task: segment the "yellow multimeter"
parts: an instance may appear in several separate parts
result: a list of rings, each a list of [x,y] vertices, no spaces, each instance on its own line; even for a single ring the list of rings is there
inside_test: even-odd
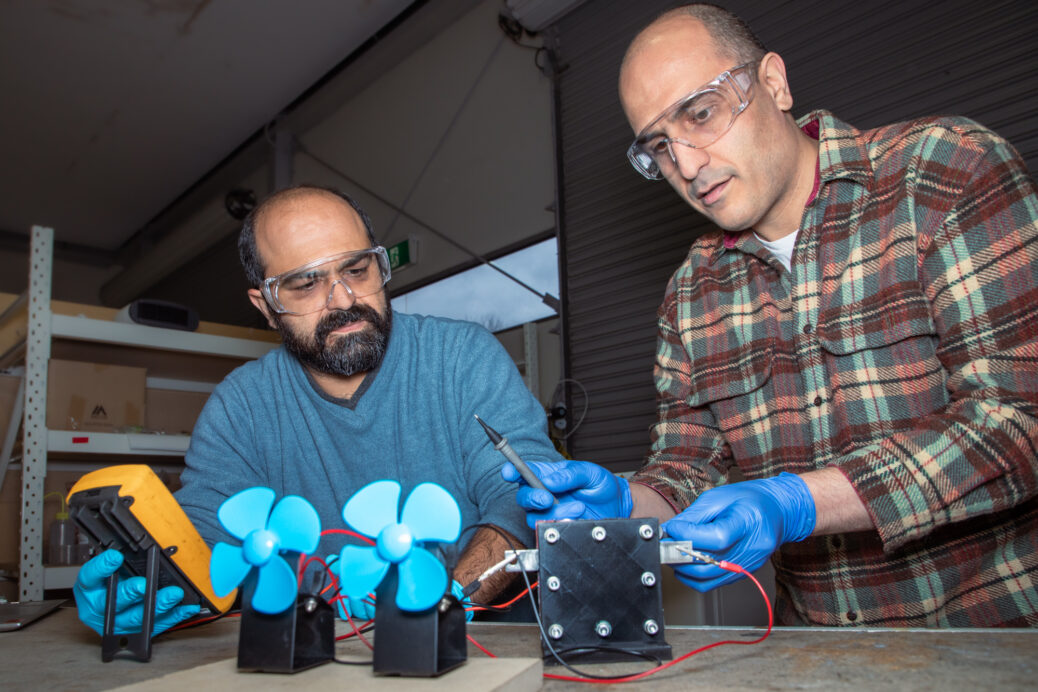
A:
[[[109,662],[119,649],[127,649],[140,660],[149,660],[151,653],[150,634],[154,620],[155,595],[159,589],[172,585],[180,586],[184,592],[183,604],[199,604],[202,610],[214,615],[226,612],[233,605],[236,591],[222,598],[215,596],[210,580],[209,566],[211,552],[177,501],[151,468],[145,465],[120,465],[103,468],[85,475],[71,488],[68,497],[69,515],[99,550],[116,549],[124,555],[124,563],[119,572],[129,576],[144,576],[147,582],[142,631],[136,634],[118,636],[114,634],[117,582],[116,575],[109,579],[101,659]]]

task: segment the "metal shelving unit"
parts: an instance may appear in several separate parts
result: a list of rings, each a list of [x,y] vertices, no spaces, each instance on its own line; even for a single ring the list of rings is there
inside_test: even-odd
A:
[[[31,235],[27,330],[25,342],[25,364],[19,586],[21,600],[42,600],[45,589],[70,587],[77,568],[43,568],[43,498],[48,452],[119,455],[183,456],[190,437],[183,435],[122,434],[53,430],[46,429],[47,374],[52,339],[57,338],[113,344],[159,350],[240,358],[257,358],[275,347],[276,343],[108,321],[84,317],[53,314],[51,308],[53,229],[34,226]],[[24,301],[20,299],[0,317],[0,325],[20,308]]]

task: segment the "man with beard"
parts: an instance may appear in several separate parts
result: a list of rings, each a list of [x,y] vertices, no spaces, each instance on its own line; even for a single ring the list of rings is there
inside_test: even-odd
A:
[[[215,514],[224,499],[253,486],[271,487],[279,498],[294,493],[314,504],[324,529],[344,528],[341,508],[354,493],[369,482],[386,479],[400,481],[404,498],[420,482],[438,482],[457,500],[462,513],[462,551],[453,574],[457,584],[468,584],[501,558],[510,545],[531,545],[532,536],[514,499],[515,488],[500,478],[501,459],[472,415],[477,414],[505,433],[521,457],[546,461],[560,458],[547,437],[543,410],[524,385],[513,363],[494,336],[474,323],[393,313],[384,286],[390,275],[385,249],[376,246],[368,217],[349,196],[325,188],[302,186],[276,192],[245,219],[239,240],[241,259],[250,283],[249,299],[283,338],[283,346],[233,371],[213,392],[195,426],[177,499],[207,543],[233,541],[222,529]],[[81,619],[98,629],[103,615],[103,578],[117,569],[122,556],[110,550],[82,568],[76,590]],[[178,605],[182,595],[177,587],[168,587],[158,596],[156,633],[193,614],[197,607]],[[127,632],[140,627],[139,587],[128,579],[120,596],[119,625]],[[510,580],[503,572],[488,578],[472,599],[489,602]],[[341,534],[322,537],[317,556],[337,554],[346,540]],[[351,603],[355,614],[371,614],[360,602]]]

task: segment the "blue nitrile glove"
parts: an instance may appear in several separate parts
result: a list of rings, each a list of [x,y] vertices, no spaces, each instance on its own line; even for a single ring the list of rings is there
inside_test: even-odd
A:
[[[351,598],[344,595],[341,598],[335,601],[337,608],[339,618],[345,620],[352,618],[355,623],[363,623],[375,619],[375,605],[368,602],[368,599]]]
[[[80,620],[99,634],[103,634],[107,590],[106,579],[120,568],[124,559],[121,552],[110,549],[88,560],[80,569],[73,590]],[[143,620],[143,602],[147,584],[145,578],[138,576],[119,581],[116,595],[117,609],[113,633],[120,635],[131,634],[141,631]],[[152,636],[159,634],[173,626],[197,614],[201,608],[198,604],[179,605],[185,595],[181,587],[169,586],[157,590]]]
[[[738,565],[749,572],[756,570],[784,543],[802,541],[813,532],[816,521],[815,504],[806,484],[798,475],[782,473],[777,477],[739,482],[706,490],[688,509],[662,525],[668,536],[676,540],[691,540],[693,549],[704,552],[717,559]],[[701,592],[742,579],[742,575],[724,570],[717,566],[700,562],[673,567],[677,576],[684,583]]]
[[[564,460],[556,462],[527,462],[529,466],[550,492],[528,487],[512,464],[508,461],[502,466],[501,475],[507,481],[520,483],[516,501],[527,513],[527,523],[532,529],[540,520],[576,519],[628,518],[632,510],[632,501],[628,482],[592,462]],[[556,497],[559,504],[553,504]]]
[[[472,605],[471,601],[466,597],[464,597],[464,587],[456,580],[452,579],[451,586],[451,594],[460,601],[464,610],[466,622],[470,622],[474,616],[474,610],[468,610]]]

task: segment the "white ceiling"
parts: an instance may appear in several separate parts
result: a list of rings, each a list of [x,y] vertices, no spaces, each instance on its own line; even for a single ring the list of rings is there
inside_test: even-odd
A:
[[[33,223],[54,226],[57,241],[109,250],[116,249],[412,2],[401,0],[0,0],[0,232],[26,234]]]

